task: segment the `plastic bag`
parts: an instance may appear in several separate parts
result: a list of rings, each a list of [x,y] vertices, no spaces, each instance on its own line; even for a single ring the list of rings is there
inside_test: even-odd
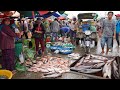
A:
[[[24,57],[22,53],[19,55],[19,59],[21,63],[24,63]]]
[[[96,54],[100,54],[102,50],[101,47],[101,38],[98,38],[98,42],[96,52]]]
[[[34,50],[30,48],[29,50],[29,48],[25,48],[24,51],[26,58],[28,58],[33,59],[35,54]]]
[[[16,70],[19,71],[26,71],[27,69],[25,66],[20,64],[20,62],[17,62],[16,65]]]
[[[113,42],[113,48],[112,52],[113,50],[112,55],[118,55],[119,54],[117,48],[118,50],[117,46],[118,47],[116,39],[114,39]]]
[[[59,50],[55,50],[54,53],[57,54],[59,53]]]
[[[15,33],[19,33],[21,32],[17,29],[19,28],[15,28]]]

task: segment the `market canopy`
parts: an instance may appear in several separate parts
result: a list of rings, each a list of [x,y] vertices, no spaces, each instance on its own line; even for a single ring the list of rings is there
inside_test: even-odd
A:
[[[51,16],[60,17],[60,16],[61,15],[56,12],[48,12],[47,14],[41,15],[37,15],[34,17],[40,17],[47,18]]]
[[[58,11],[60,14],[64,14],[65,11]]]
[[[58,17],[59,20],[64,20],[66,19],[62,16]]]
[[[20,15],[20,13],[16,11],[2,11],[0,14],[0,18],[11,17],[19,17]]]

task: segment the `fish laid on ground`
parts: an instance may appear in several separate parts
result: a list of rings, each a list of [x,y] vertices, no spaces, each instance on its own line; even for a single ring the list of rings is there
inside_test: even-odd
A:
[[[107,78],[107,77],[111,79],[111,72],[112,68],[111,65],[112,61],[111,60],[109,61],[104,65],[103,70],[103,77],[106,78]]]
[[[57,72],[49,72],[47,73],[42,74],[45,76],[55,74]]]
[[[79,71],[84,70],[90,68],[91,68],[91,66],[89,67],[71,67],[71,70],[75,70]]]
[[[114,60],[112,64],[113,68],[112,66],[113,69],[112,70],[114,71],[112,72],[114,77],[117,79],[119,79],[119,77],[118,66],[117,62]]]
[[[90,54],[86,56],[85,59],[90,59],[91,57],[91,55]]]
[[[99,63],[103,63],[105,61],[100,60],[92,59],[88,62]]]
[[[84,57],[75,65],[77,66],[81,65],[83,63],[84,59]]]
[[[50,72],[48,70],[40,68],[40,71],[44,73]]]
[[[98,63],[94,65],[93,66],[92,68],[96,69],[101,68],[106,64],[104,63]]]
[[[100,60],[109,60],[107,58],[102,56],[94,55],[91,54],[91,58],[94,58]]]
[[[62,76],[62,74],[60,73],[56,73],[51,75],[42,76],[42,78],[54,78]]]
[[[83,69],[78,72],[87,73],[85,74],[89,73],[87,74],[91,73],[95,73],[101,71],[103,69]]]
[[[41,72],[45,73],[54,72],[61,73],[70,71],[69,66],[69,60],[65,60],[61,58],[53,57],[49,57],[45,56],[47,57],[43,57],[42,61],[37,61],[37,62],[35,65],[34,63],[32,67],[28,69],[28,71],[37,72]],[[44,63],[43,64],[44,60],[48,60],[48,62]],[[50,59],[52,60],[49,60]]]
[[[87,68],[85,69],[90,68],[91,68],[91,66],[90,66],[81,65],[75,68]]]

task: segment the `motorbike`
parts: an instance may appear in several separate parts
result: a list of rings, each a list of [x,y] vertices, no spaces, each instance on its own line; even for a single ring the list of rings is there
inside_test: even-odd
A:
[[[94,38],[96,34],[96,32],[93,32],[89,30],[84,31],[86,32],[82,32],[81,37],[82,35],[82,38],[79,43],[84,47],[85,51],[87,54],[90,53],[90,49],[96,46],[96,42]]]

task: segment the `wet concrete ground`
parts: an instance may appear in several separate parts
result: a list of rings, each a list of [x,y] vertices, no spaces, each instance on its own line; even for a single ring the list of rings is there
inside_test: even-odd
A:
[[[13,77],[13,79],[41,79],[42,73],[38,73],[28,72],[20,72],[16,73]],[[95,78],[95,77],[88,76],[84,74],[80,74],[76,73],[78,74],[74,73],[64,73],[61,78],[60,76],[58,79],[98,79],[98,78],[101,79],[98,77]],[[120,57],[120,53],[117,52],[120,51],[120,49],[117,48],[117,44],[118,43],[114,42],[113,51],[108,53],[108,56],[118,56],[119,55]],[[100,41],[100,39],[98,39],[98,43],[97,47],[91,49],[91,54],[100,54],[101,50]],[[80,53],[81,56],[85,54],[84,49],[85,48],[80,48],[80,46],[77,46],[75,50],[73,51],[76,53]],[[54,56],[60,56],[65,58],[66,59],[70,59],[66,57],[68,56],[66,55],[54,54]],[[74,62],[74,60],[70,61],[73,62]],[[106,46],[105,47],[106,49]]]

